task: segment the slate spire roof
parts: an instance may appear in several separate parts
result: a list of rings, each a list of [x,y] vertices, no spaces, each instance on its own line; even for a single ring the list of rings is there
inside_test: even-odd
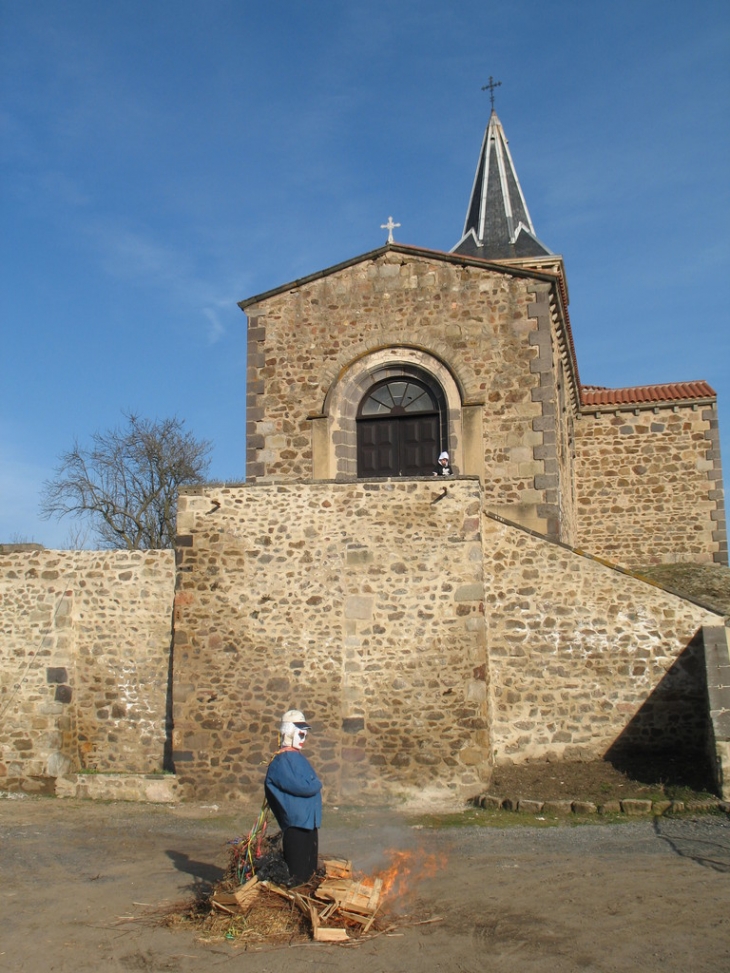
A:
[[[537,238],[514,166],[502,125],[493,108],[482,144],[462,237],[451,252],[493,260],[543,257],[553,255]]]

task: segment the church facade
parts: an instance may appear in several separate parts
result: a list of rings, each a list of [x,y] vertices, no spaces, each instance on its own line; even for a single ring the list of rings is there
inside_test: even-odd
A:
[[[439,252],[392,243],[240,303],[248,318],[247,484],[184,492],[180,506],[175,638],[174,765],[190,793],[206,794],[254,785],[277,712],[302,707],[316,727],[311,743],[338,798],[388,796],[443,789],[462,794],[480,788],[500,761],[599,757],[617,746],[703,747],[709,729],[702,678],[702,627],[718,622],[715,613],[641,581],[633,569],[661,561],[728,563],[715,394],[704,381],[606,390],[581,384],[568,311],[568,291],[562,259],[548,250],[535,234],[499,119],[493,112],[485,134],[462,237],[453,251]],[[434,475],[440,452],[448,451],[455,476]]]

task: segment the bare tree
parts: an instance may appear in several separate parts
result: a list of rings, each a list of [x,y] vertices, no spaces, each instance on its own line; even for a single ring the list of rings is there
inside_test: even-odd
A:
[[[76,440],[72,449],[61,456],[55,477],[44,484],[41,505],[42,517],[47,518],[69,515],[87,519],[93,532],[104,547],[136,549],[168,548],[173,546],[179,486],[203,482],[210,462],[211,442],[196,438],[183,430],[184,422],[176,417],[152,421],[129,414],[123,427],[93,434],[90,447],[82,447]]]

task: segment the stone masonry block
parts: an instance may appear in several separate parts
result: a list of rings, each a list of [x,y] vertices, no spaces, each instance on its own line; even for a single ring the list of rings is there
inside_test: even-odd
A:
[[[625,799],[620,802],[623,813],[629,815],[650,815],[652,812],[652,801],[639,799]]]
[[[596,814],[598,809],[596,804],[586,801],[576,801],[578,800],[572,802],[573,813],[581,815],[589,815]]]
[[[349,596],[345,602],[345,609],[344,613],[346,619],[361,620],[368,620],[372,617],[374,601],[373,597],[359,596]]]
[[[484,596],[484,588],[482,584],[478,583],[469,584],[461,586],[454,592],[454,602],[471,602],[480,601]]]
[[[544,802],[533,800],[518,799],[517,809],[519,813],[535,815],[541,813],[544,808]]]
[[[558,816],[569,816],[572,812],[572,802],[568,800],[562,801],[558,800],[548,801],[543,803],[542,810],[543,814]]]

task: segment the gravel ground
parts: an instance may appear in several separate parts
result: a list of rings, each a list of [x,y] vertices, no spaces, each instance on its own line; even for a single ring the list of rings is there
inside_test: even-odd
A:
[[[433,973],[576,973],[587,970],[596,973],[711,973],[730,968],[730,820],[724,815],[554,827],[470,827],[435,829],[413,825],[414,820],[384,809],[327,811],[319,845],[324,854],[351,857],[357,869],[370,873],[388,861],[388,849],[410,850],[415,868],[401,894],[387,902],[397,926],[391,932],[350,947],[314,943],[246,951],[226,941],[203,945],[191,930],[167,929],[149,917],[153,908],[171,909],[221,877],[227,860],[226,841],[248,830],[257,809],[71,802],[31,799],[0,801],[0,901],[2,908],[0,971],[16,973],[77,973],[129,971],[245,971],[249,973]],[[420,867],[430,861],[438,865],[433,875]],[[439,920],[423,925],[408,924],[426,918]]]

